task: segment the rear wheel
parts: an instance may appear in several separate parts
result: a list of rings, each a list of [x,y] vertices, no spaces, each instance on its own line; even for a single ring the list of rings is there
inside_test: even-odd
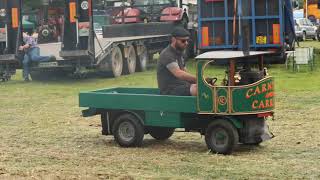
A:
[[[122,52],[119,46],[117,46],[112,49],[111,58],[111,62],[112,72],[114,77],[118,77],[121,76],[123,68],[123,58],[124,60]]]
[[[125,69],[125,73],[128,74],[132,74],[134,73],[136,69],[137,55],[135,48],[133,45],[130,45],[128,51],[128,57],[126,58]]]
[[[206,130],[205,139],[208,149],[209,149],[213,152],[215,152],[221,154],[230,154],[238,143],[239,141],[239,135],[237,130],[228,120],[221,119],[217,120],[216,120],[209,124],[208,128]]]
[[[149,134],[154,138],[158,140],[166,140],[170,138],[173,134],[175,129],[174,128],[158,127],[149,127],[148,130],[149,130]]]
[[[149,60],[149,56],[148,51],[146,46],[143,46],[141,50],[141,54],[138,56],[137,67],[137,71],[141,72],[146,70],[147,68],[147,64]]]
[[[120,146],[125,147],[137,147],[142,145],[142,143],[144,135],[144,128],[143,126],[137,117],[131,114],[127,113],[121,115],[115,120],[113,128],[113,132],[115,140]]]

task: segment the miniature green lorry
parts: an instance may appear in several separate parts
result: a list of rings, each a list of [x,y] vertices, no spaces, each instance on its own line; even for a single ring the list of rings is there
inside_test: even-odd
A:
[[[269,54],[268,52],[251,52],[246,57],[241,51],[215,51],[202,54],[197,57],[197,72],[198,96],[182,96],[160,95],[159,89],[153,88],[112,88],[80,93],[79,98],[80,107],[89,107],[82,112],[84,117],[101,114],[102,132],[103,135],[114,135],[115,141],[121,146],[125,147],[138,146],[142,145],[144,135],[149,134],[154,138],[158,140],[167,140],[174,132],[175,128],[182,128],[187,132],[199,132],[205,136],[205,140],[208,147],[212,152],[224,154],[230,154],[239,143],[257,145],[263,141],[271,138],[266,123],[266,117],[273,117],[274,101],[274,81],[272,77],[268,76],[266,70],[263,66],[263,57]],[[227,72],[227,78],[222,86],[208,83],[204,75],[205,68],[213,62],[212,60],[217,61],[224,60],[228,61],[229,65]],[[259,68],[254,72],[248,67],[258,64]],[[238,71],[237,66],[244,64],[247,66]]]

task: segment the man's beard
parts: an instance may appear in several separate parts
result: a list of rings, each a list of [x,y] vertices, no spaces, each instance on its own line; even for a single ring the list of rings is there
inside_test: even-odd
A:
[[[176,50],[182,52],[186,49],[181,47],[180,47],[177,45],[175,45]]]

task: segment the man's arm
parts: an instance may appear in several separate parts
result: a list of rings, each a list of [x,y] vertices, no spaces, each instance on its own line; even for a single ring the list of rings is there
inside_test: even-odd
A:
[[[27,49],[31,46],[29,44],[25,44],[25,45],[19,47],[19,50],[22,50]]]
[[[196,77],[193,75],[185,71],[180,69],[178,63],[174,62],[171,63],[166,66],[171,73],[176,77],[181,80],[183,80],[187,81],[191,83],[196,83]]]

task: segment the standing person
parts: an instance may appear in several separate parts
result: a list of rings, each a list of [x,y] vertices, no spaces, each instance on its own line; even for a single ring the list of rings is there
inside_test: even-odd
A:
[[[19,50],[24,51],[24,54],[22,62],[23,66],[23,77],[25,81],[30,81],[29,76],[30,72],[29,71],[29,67],[31,62],[39,62],[54,61],[56,57],[52,56],[40,56],[40,49],[37,45],[38,34],[34,32],[29,30],[28,32],[24,32],[23,35],[23,37],[24,45],[19,47]]]
[[[183,55],[184,55],[184,51],[187,47],[190,34],[188,31],[181,27],[178,27],[173,30],[171,40],[171,44],[161,52],[157,68],[157,75],[158,85],[161,94],[171,95],[188,96],[192,95],[193,96],[197,96],[197,90],[196,77],[193,75],[187,72],[185,65],[185,61]]]

